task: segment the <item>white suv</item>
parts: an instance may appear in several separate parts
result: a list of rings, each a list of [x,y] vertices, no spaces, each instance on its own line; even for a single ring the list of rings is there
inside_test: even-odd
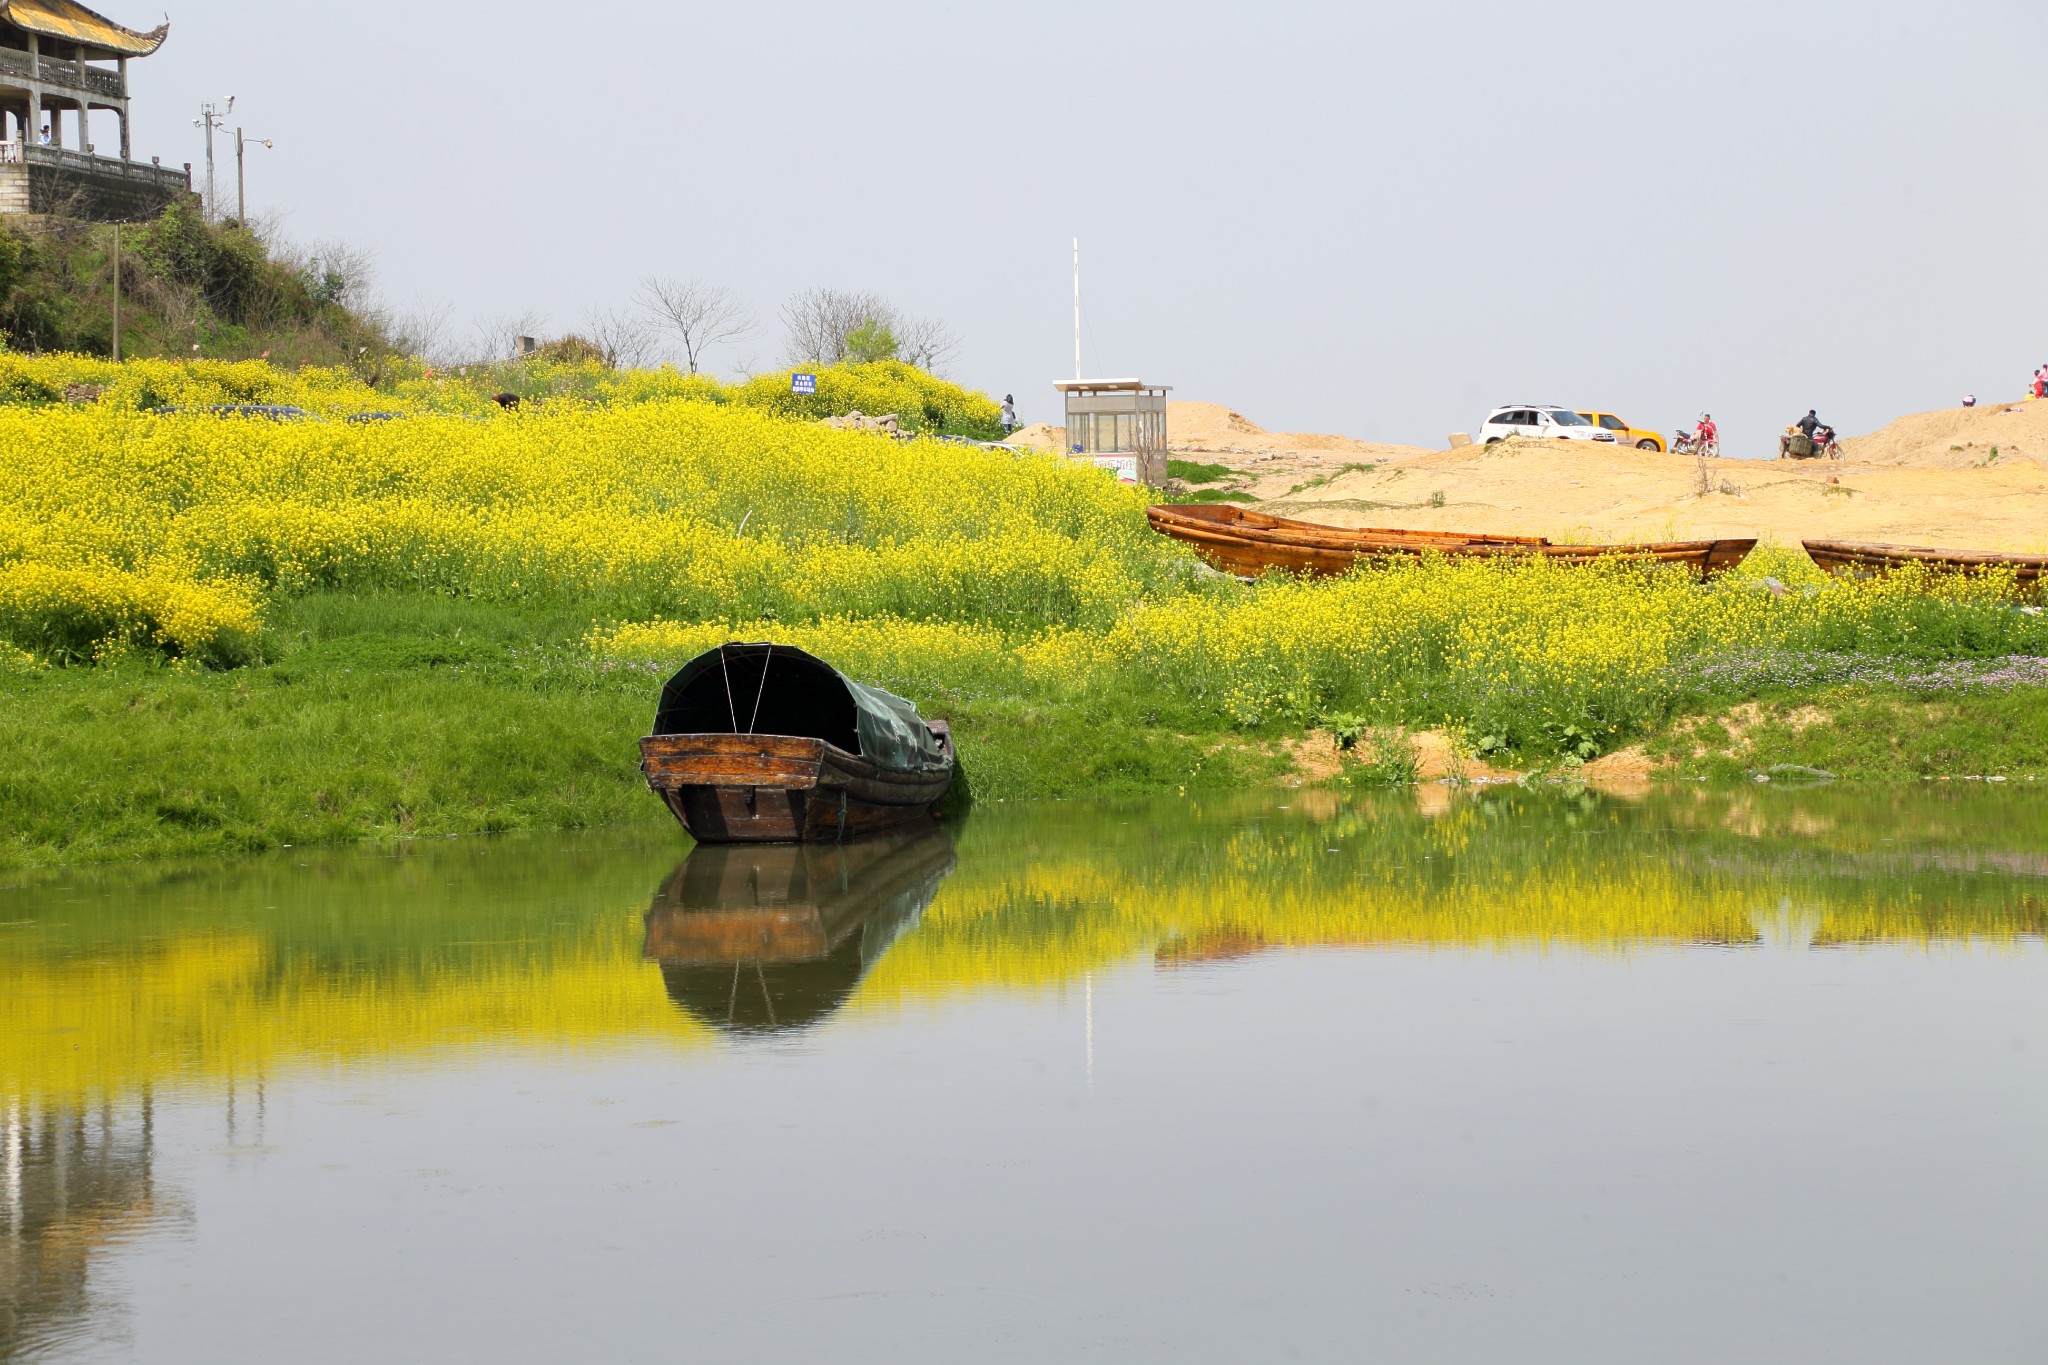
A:
[[[1479,440],[1488,445],[1511,438],[1566,439],[1613,443],[1616,439],[1614,433],[1595,424],[1571,409],[1550,405],[1511,405],[1495,409],[1482,426]]]

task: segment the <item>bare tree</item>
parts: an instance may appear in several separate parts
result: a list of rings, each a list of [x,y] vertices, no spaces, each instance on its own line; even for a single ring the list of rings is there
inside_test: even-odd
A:
[[[826,366],[843,362],[848,354],[847,337],[863,328],[896,330],[898,315],[893,307],[872,293],[858,293],[815,287],[793,296],[781,309],[786,332],[786,359],[792,364],[813,363]]]
[[[448,331],[452,308],[451,304],[419,301],[409,307],[395,310],[377,309],[382,330],[389,339],[394,350],[433,364],[444,364],[451,358]]]
[[[962,343],[960,339],[944,321],[935,317],[906,317],[897,323],[894,329],[902,359],[936,376],[958,355]]]
[[[586,315],[582,334],[597,348],[602,363],[609,369],[633,369],[645,366],[654,351],[655,341],[652,329],[647,321],[625,310],[605,307],[591,309]]]
[[[716,345],[740,340],[752,333],[752,319],[740,297],[729,288],[691,280],[650,277],[641,282],[637,303],[655,318],[660,327],[675,334],[681,345],[689,374],[698,374],[704,352]]]

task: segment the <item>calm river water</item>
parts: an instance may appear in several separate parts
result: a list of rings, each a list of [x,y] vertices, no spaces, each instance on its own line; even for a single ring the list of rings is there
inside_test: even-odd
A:
[[[72,1361],[1570,1361],[2021,1361],[2048,1357],[2048,793],[1960,786],[1902,792],[1681,790],[1636,802],[1505,789],[995,806],[919,839],[839,850],[692,851],[664,829],[286,853],[250,862],[81,872],[0,887],[0,1359]]]

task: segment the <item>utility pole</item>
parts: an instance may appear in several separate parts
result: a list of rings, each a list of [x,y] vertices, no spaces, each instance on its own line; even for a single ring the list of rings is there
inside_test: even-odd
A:
[[[235,131],[236,152],[238,223],[246,229],[247,224],[246,209],[244,159],[245,149],[244,131],[239,125]],[[273,140],[250,140],[255,145],[268,149],[274,146]]]
[[[223,126],[226,114],[231,113],[235,102],[235,97],[231,95],[226,97],[225,110],[209,101],[202,104],[202,116],[194,121],[194,126],[204,128],[206,147],[206,188],[204,210],[206,218],[211,221],[218,217],[216,196],[214,136],[215,129]]]

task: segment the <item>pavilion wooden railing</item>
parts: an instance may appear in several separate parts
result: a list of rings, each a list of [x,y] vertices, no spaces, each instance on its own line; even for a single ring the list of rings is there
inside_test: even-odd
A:
[[[81,63],[45,56],[33,64],[28,52],[0,46],[0,73],[39,81],[47,85],[77,89],[114,99],[126,98],[120,73]]]

